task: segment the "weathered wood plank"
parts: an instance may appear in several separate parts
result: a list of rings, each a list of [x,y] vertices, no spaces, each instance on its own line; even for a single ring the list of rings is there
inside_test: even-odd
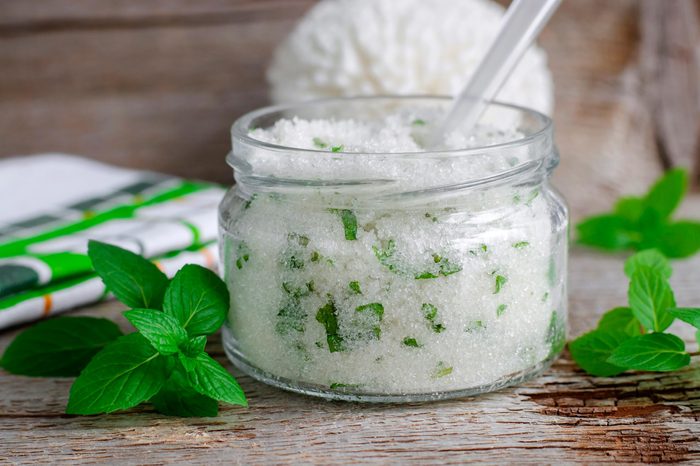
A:
[[[614,378],[593,378],[581,373],[565,353],[545,375],[522,386],[479,397],[437,403],[398,405],[370,405],[322,401],[280,391],[259,383],[233,370],[250,399],[250,409],[223,407],[220,417],[211,419],[180,419],[161,416],[146,407],[108,416],[70,417],[62,414],[71,381],[58,379],[29,379],[0,373],[0,436],[3,440],[3,460],[27,463],[86,463],[101,461],[147,464],[178,463],[288,463],[337,464],[418,462],[456,464],[472,461],[545,464],[700,461],[700,368],[696,357],[691,367],[671,374],[632,374]],[[622,270],[623,257],[575,249],[570,260],[570,332],[577,335],[593,326],[599,314],[626,300],[626,279]],[[675,262],[673,282],[679,304],[700,303],[700,256],[690,260]],[[126,321],[119,315],[123,306],[111,301],[76,313],[112,317],[126,328]],[[700,217],[700,196],[696,196],[682,208],[682,216]],[[208,345],[219,361],[226,362],[217,336]],[[4,349],[19,328],[0,335],[0,351]],[[691,330],[682,332],[691,350],[697,349]]]

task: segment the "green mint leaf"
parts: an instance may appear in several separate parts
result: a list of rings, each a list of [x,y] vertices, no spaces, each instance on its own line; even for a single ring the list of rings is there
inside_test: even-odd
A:
[[[440,333],[446,329],[442,323],[438,322],[437,315],[438,311],[437,307],[432,304],[428,303],[423,303],[421,308],[425,319],[429,322],[431,330],[436,333]]]
[[[472,333],[483,330],[487,327],[485,325],[482,320],[476,320],[468,323],[465,328],[465,332],[468,333]]]
[[[332,299],[330,299],[327,304],[319,309],[316,315],[316,320],[324,326],[326,333],[326,337],[329,350],[331,353],[345,350],[343,338],[339,335],[339,327],[337,317],[337,311],[334,303]]]
[[[657,332],[662,331],[669,327],[675,317],[665,310],[676,305],[673,292],[666,278],[657,270],[649,268],[641,268],[632,275],[628,291],[628,298],[630,307],[634,315],[645,328]]]
[[[692,256],[700,250],[700,223],[691,221],[678,221],[665,226],[661,231],[656,239],[658,248],[668,257],[675,258],[683,258]]]
[[[614,209],[614,213],[618,216],[623,218],[629,222],[629,224],[636,224],[641,217],[645,207],[644,199],[636,197],[621,197],[616,203]]]
[[[700,308],[673,308],[673,307],[666,310],[675,317],[695,327],[700,329]]]
[[[530,243],[527,241],[521,241],[513,244],[513,247],[517,249],[521,249],[526,247],[529,246]]]
[[[596,376],[607,377],[617,375],[625,371],[625,366],[614,364],[608,361],[609,358],[615,349],[619,347],[622,343],[631,338],[627,333],[618,330],[608,329],[606,330],[595,330],[587,333],[570,342],[569,347],[571,355],[574,360],[583,370],[592,375]]]
[[[95,270],[110,291],[123,303],[132,308],[145,308],[160,309],[163,302],[163,297],[168,284],[168,278],[154,264],[140,256],[124,249],[112,245],[92,240],[88,242],[88,254]]]
[[[640,240],[640,234],[629,229],[628,220],[618,215],[612,214],[604,214],[596,216],[589,217],[576,225],[578,243],[584,245],[595,247],[607,250],[623,250],[635,246]]]
[[[609,363],[629,369],[648,371],[656,371],[663,372],[676,370],[686,366],[690,363],[690,355],[685,352],[685,345],[683,341],[674,335],[662,333],[652,333],[631,338],[625,341],[616,348],[608,359]]]
[[[682,169],[674,169],[669,171],[651,187],[644,200],[645,206],[652,209],[659,214],[660,218],[664,219],[668,218],[679,205],[686,191],[688,183],[688,176],[686,171]]]
[[[72,385],[66,413],[86,415],[112,412],[133,407],[149,399],[159,391],[167,379],[166,361],[140,333],[133,333],[119,338],[108,345],[93,358]]]
[[[339,210],[333,209],[332,212],[339,214],[343,225],[344,231],[344,236],[346,240],[357,240],[357,233],[358,225],[356,216],[353,211],[347,209],[343,209]]]
[[[6,349],[0,361],[0,365],[12,374],[40,377],[70,377],[77,376],[89,362],[91,358],[108,344],[123,335],[118,326],[109,320],[90,317],[59,317],[40,322],[20,333]]]
[[[635,272],[641,268],[649,268],[657,271],[668,280],[672,274],[672,269],[667,259],[662,253],[655,249],[649,249],[635,254],[626,260],[624,267],[625,274],[631,278]]]
[[[124,312],[124,315],[127,319],[151,344],[158,352],[164,355],[168,355],[173,354],[179,351],[179,346],[187,342],[187,334],[178,321],[173,317],[158,310],[144,309],[135,309]]]
[[[229,295],[226,287],[222,280],[213,272],[198,265],[188,264],[178,271],[166,291],[163,306],[165,313],[174,317],[187,332],[191,336],[206,335],[214,333],[220,328],[224,321],[229,308]]]
[[[342,144],[340,145],[331,147],[331,152],[336,153],[343,151],[344,147]]]
[[[278,320],[276,326],[276,331],[282,335],[286,335],[293,331],[301,333],[305,331],[305,323],[308,315],[301,303],[299,296],[291,295],[284,301],[277,315]]]
[[[232,404],[246,407],[248,404],[243,391],[237,382],[229,372],[215,360],[205,353],[201,353],[194,358],[190,358],[180,353],[179,358],[186,371],[188,381],[191,387],[196,391],[201,394],[216,400],[223,401]]]
[[[418,342],[416,338],[410,337],[406,337],[401,341],[404,346],[416,348],[421,348],[423,345]]]
[[[351,281],[348,286],[350,290],[354,292],[356,294],[362,294],[359,282],[357,281]]]
[[[317,137],[314,137],[312,140],[314,146],[320,149],[324,149],[329,145],[326,143],[321,139]]]
[[[393,257],[396,251],[396,244],[394,239],[390,239],[384,243],[379,247],[373,245],[372,249],[377,260],[390,271],[394,273],[399,273],[399,268]]]
[[[636,336],[642,334],[641,324],[634,315],[632,311],[629,307],[618,307],[606,312],[601,318],[596,329],[603,331],[621,331],[630,336]]]
[[[426,121],[422,119],[418,118],[417,118],[413,120],[411,124],[415,126],[422,126],[426,125]]]
[[[501,290],[507,281],[507,277],[500,275],[496,275],[495,278],[495,286],[493,294],[498,294]]]
[[[175,369],[163,387],[150,401],[159,413],[170,416],[189,417],[215,417],[218,413],[218,402],[210,397],[200,394],[191,387],[187,379],[186,373],[181,369]]]
[[[205,351],[207,340],[206,336],[199,336],[191,339],[180,345],[180,350],[187,356],[191,357],[195,357],[199,354]]]

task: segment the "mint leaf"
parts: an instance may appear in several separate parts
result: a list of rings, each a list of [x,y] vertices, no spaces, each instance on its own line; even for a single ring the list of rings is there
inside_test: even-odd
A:
[[[609,363],[629,369],[648,371],[658,371],[663,372],[676,370],[688,365],[690,361],[690,355],[685,352],[685,345],[683,341],[674,335],[662,333],[652,333],[631,338],[623,342],[620,346],[616,348],[608,359]]]
[[[331,353],[345,350],[344,349],[344,343],[342,338],[339,333],[339,327],[337,317],[337,311],[334,303],[332,299],[330,299],[327,304],[319,309],[316,315],[316,320],[324,326],[326,333],[326,337],[329,350]]]
[[[351,281],[348,286],[351,291],[356,294],[362,294],[359,282],[357,281]]]
[[[444,362],[441,361],[437,364],[436,368],[433,373],[433,378],[438,379],[436,378],[441,378],[450,375],[453,371],[453,367],[447,366]]]
[[[667,256],[673,258],[683,258],[692,256],[700,250],[700,223],[691,221],[679,221],[666,226],[662,230],[659,234],[657,241],[659,249]]]
[[[169,416],[192,417],[215,417],[218,413],[218,402],[210,397],[200,394],[191,387],[187,379],[186,373],[181,369],[175,369],[165,385],[150,401],[158,412]]]
[[[644,199],[630,196],[631,197],[621,197],[616,203],[614,209],[614,213],[618,216],[626,220],[631,224],[636,224],[641,217],[645,207]]]
[[[629,305],[634,315],[646,329],[658,332],[662,331],[670,326],[675,318],[665,310],[676,305],[672,290],[665,277],[657,270],[646,268],[641,268],[633,274],[629,285],[628,294]]]
[[[329,145],[321,139],[317,137],[314,137],[312,140],[314,146],[320,149],[324,149]]]
[[[340,145],[331,147],[331,152],[336,153],[341,152],[344,150],[344,146],[342,144]]]
[[[71,387],[69,401],[66,410],[66,414],[80,414],[85,415],[111,412],[135,406],[149,399],[158,392],[166,381],[167,375],[165,358],[158,353],[140,333],[133,333],[119,338],[108,345],[93,358]]]
[[[608,250],[623,250],[635,246],[640,239],[640,234],[630,230],[628,220],[618,215],[612,214],[605,214],[587,218],[576,225],[578,242],[580,244],[586,245]]]
[[[353,211],[346,209],[332,209],[332,212],[339,214],[343,225],[344,231],[344,236],[346,240],[357,240],[357,233],[358,225],[356,216]]]
[[[363,340],[378,339],[381,337],[381,331],[380,322],[383,320],[384,308],[381,303],[372,303],[359,306],[354,310],[361,314],[365,314],[365,318],[361,321],[357,321],[353,322],[353,326],[359,329],[355,338]]]
[[[192,388],[199,393],[213,399],[241,406],[249,406],[242,389],[230,373],[216,361],[205,353],[201,353],[194,358],[190,358],[182,354],[179,355],[179,359],[186,371],[187,380]]]
[[[649,268],[658,271],[664,278],[669,279],[672,274],[672,269],[667,259],[662,253],[655,249],[649,249],[635,254],[626,260],[624,267],[625,274],[631,278],[634,273],[641,268]]]
[[[574,360],[583,370],[592,375],[604,377],[614,376],[625,371],[625,367],[621,365],[617,365],[610,362],[608,360],[614,350],[631,337],[624,332],[617,330],[594,330],[581,336],[569,343],[569,348],[571,355]]]
[[[40,322],[20,333],[6,349],[0,361],[0,365],[12,374],[41,377],[70,377],[77,376],[94,356],[108,344],[123,335],[118,326],[109,320],[90,317],[59,317]]]
[[[214,272],[198,265],[188,264],[178,271],[166,291],[163,306],[165,313],[174,317],[187,332],[191,336],[212,334],[218,330],[225,320],[229,307],[229,296],[226,286]]]
[[[663,219],[668,218],[679,205],[686,191],[688,182],[688,176],[686,171],[682,169],[674,169],[669,171],[653,185],[644,200],[645,206],[654,210]]]
[[[168,355],[173,354],[179,351],[179,346],[187,342],[187,333],[175,318],[160,311],[148,309],[134,309],[123,313],[127,319],[151,344],[157,351],[164,355]]]
[[[107,287],[121,302],[132,308],[150,308],[161,309],[163,298],[169,279],[154,264],[140,256],[124,249],[106,243],[90,240],[88,244],[88,254],[95,270]]]
[[[606,312],[602,317],[598,324],[597,329],[603,331],[621,331],[630,336],[636,336],[642,334],[641,325],[629,307],[618,307]]]
[[[195,337],[180,345],[180,350],[187,356],[191,357],[195,357],[199,354],[205,351],[206,344],[207,340],[206,336],[199,336]]]
[[[700,308],[669,308],[667,311],[672,315],[677,318],[683,321],[688,323],[696,328],[700,328]]]

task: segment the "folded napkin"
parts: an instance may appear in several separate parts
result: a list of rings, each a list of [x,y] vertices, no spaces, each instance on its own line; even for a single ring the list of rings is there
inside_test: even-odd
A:
[[[188,181],[156,173],[119,168],[73,156],[61,154],[47,154],[0,160],[0,329],[60,312],[105,298],[107,294],[103,282],[95,276],[86,253],[88,240],[93,239],[114,244],[152,259],[166,274],[171,275],[185,263],[197,263],[214,269],[217,265],[216,245],[217,223],[217,206],[225,191],[221,187],[206,183]]]

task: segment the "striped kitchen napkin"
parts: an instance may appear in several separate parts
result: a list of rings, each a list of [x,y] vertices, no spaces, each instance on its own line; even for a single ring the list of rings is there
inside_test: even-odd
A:
[[[152,259],[166,274],[171,275],[185,263],[195,263],[216,269],[217,206],[224,193],[223,188],[207,183],[189,181],[156,173],[124,169],[65,154],[44,154],[0,160],[0,329],[68,310],[75,307],[104,299],[107,295],[104,285],[92,270],[90,261],[86,254],[88,239],[94,239],[114,244]]]

